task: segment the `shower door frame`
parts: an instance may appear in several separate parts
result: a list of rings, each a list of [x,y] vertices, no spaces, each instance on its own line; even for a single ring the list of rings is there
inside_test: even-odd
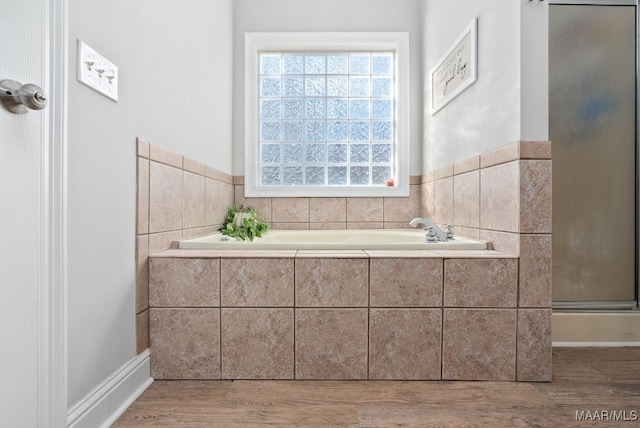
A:
[[[635,6],[635,37],[636,59],[635,82],[636,82],[635,95],[636,124],[635,141],[635,228],[634,232],[635,236],[635,300],[627,301],[572,301],[552,302],[553,312],[568,312],[583,311],[588,312],[637,311],[640,306],[640,258],[639,254],[640,246],[640,171],[640,150],[639,146],[640,126],[640,87],[639,83],[640,73],[640,1],[636,0],[549,0],[549,14],[552,6],[556,5],[597,6]]]

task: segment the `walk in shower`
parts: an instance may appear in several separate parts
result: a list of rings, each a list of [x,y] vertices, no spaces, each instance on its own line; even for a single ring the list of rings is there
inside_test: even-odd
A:
[[[638,301],[637,272],[638,220],[637,175],[637,69],[637,1],[592,1],[586,0],[581,2],[552,1],[549,7],[549,135],[553,145],[553,298],[555,309],[637,309]]]

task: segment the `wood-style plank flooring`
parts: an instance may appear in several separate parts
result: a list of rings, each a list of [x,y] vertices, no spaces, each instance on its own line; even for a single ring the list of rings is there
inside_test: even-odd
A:
[[[568,426],[627,427],[640,427],[640,348],[559,348],[553,350],[553,383],[409,381],[157,381],[114,423],[113,428],[137,427],[381,427],[401,426],[420,427],[564,427]],[[586,420],[577,420],[576,411]]]

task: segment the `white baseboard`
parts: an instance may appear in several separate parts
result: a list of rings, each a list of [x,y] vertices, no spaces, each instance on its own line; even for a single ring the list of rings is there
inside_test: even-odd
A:
[[[552,333],[552,341],[554,345],[559,347],[574,346],[638,346],[640,342],[640,311],[589,312],[554,312],[551,319]]]
[[[117,419],[154,381],[150,376],[150,351],[147,349],[124,365],[69,409],[67,416],[67,427],[72,428],[109,428]]]

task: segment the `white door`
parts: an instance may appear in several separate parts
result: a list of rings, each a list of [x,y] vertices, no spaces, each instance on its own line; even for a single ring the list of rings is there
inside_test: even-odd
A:
[[[60,312],[52,309],[51,280],[52,262],[51,250],[51,200],[50,126],[52,122],[49,108],[24,114],[14,114],[0,107],[0,380],[0,426],[22,428],[66,426],[60,415],[60,409],[52,409],[51,392],[56,389],[51,383],[60,382],[60,373],[52,374],[53,367],[61,367],[62,362],[52,362],[52,349],[60,350],[59,344],[52,343],[52,312]],[[50,91],[49,36],[53,0],[0,0],[0,80],[11,79],[23,83],[33,83]]]

